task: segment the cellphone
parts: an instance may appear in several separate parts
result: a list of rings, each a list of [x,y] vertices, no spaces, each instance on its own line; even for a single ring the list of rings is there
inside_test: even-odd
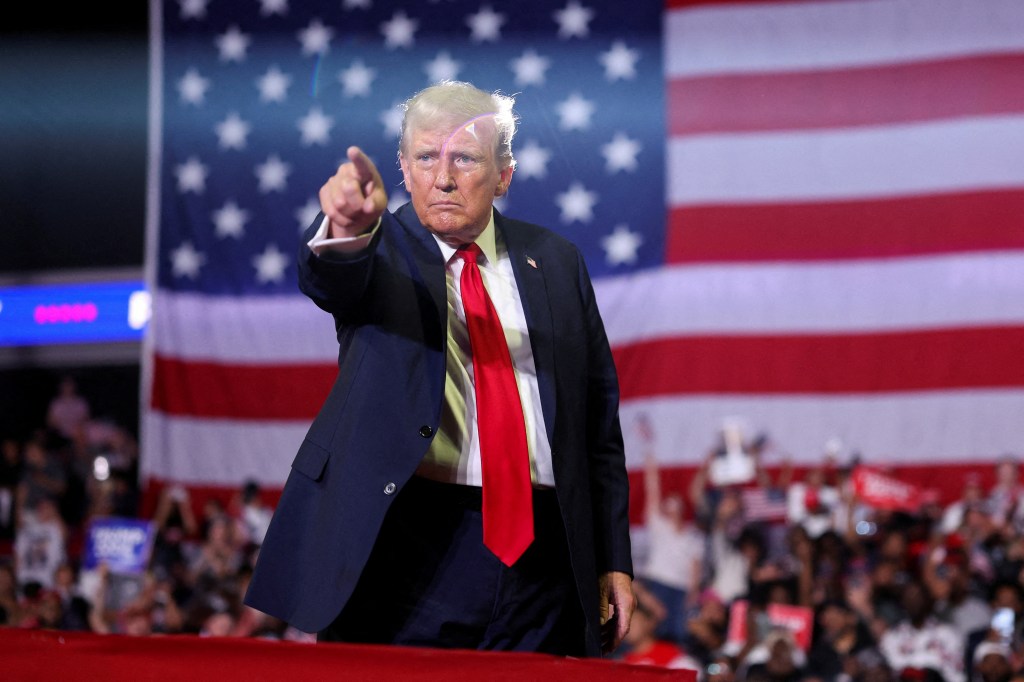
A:
[[[991,619],[991,628],[997,632],[1002,642],[1010,642],[1013,636],[1015,627],[1015,614],[1013,609],[1005,607],[996,610]]]

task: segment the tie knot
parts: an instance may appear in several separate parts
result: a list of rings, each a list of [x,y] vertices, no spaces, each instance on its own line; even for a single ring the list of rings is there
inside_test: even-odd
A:
[[[455,255],[465,261],[476,263],[479,257],[482,252],[479,246],[474,242],[461,246],[456,250]]]

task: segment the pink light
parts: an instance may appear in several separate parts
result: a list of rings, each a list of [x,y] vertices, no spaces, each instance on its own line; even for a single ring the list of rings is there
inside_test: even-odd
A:
[[[92,323],[98,318],[98,309],[95,303],[88,302],[86,303],[67,303],[44,305],[38,305],[34,310],[33,316],[36,324],[48,324]]]

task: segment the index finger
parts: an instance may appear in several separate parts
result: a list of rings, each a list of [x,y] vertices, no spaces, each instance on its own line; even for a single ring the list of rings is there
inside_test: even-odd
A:
[[[358,146],[350,146],[347,151],[347,156],[352,163],[357,173],[360,184],[364,185],[368,182],[373,181],[377,175],[377,170],[374,164]]]

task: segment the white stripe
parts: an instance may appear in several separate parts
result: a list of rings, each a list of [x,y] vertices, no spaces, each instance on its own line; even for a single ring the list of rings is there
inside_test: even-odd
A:
[[[235,297],[206,296],[192,293],[176,293],[160,290],[154,298],[151,328],[157,353],[167,357],[240,363],[255,362],[281,363],[336,362],[338,349],[332,317],[303,296]]]
[[[831,69],[1024,50],[1024,4],[1018,0],[872,0],[859,2],[773,3],[679,9],[668,13],[665,23],[665,70],[670,77],[756,72]]]
[[[157,478],[201,485],[219,485],[239,487],[247,480],[252,479],[263,485],[281,486],[288,474],[291,464],[309,426],[309,422],[239,422],[171,416],[149,410],[143,420],[147,435],[145,455],[140,462],[143,479]]]
[[[827,263],[672,266],[621,277],[597,279],[594,287],[612,345],[672,336],[708,334],[853,332],[1024,324],[1024,252],[1007,252]],[[226,298],[159,292],[152,326],[157,352],[166,357],[232,363],[335,363],[338,354],[331,318],[302,297]]]
[[[1024,391],[975,390],[926,393],[887,394],[883,396],[741,396],[664,398],[627,401],[620,409],[627,454],[627,467],[641,470],[645,453],[652,451],[662,465],[698,465],[717,443],[717,430],[726,418],[737,417],[745,424],[745,435],[749,438],[763,432],[771,438],[776,450],[766,456],[765,465],[778,465],[783,454],[789,454],[795,463],[819,463],[828,441],[838,437],[843,445],[838,459],[845,461],[854,453],[860,453],[864,462],[910,464],[955,463],[996,458],[1006,453],[1019,452],[1024,438]],[[655,434],[652,446],[639,440],[637,419],[642,414],[647,417]]]
[[[595,292],[612,346],[648,339],[707,334],[832,333],[1003,325],[1024,325],[1024,251],[826,263],[675,266],[595,282]]]
[[[862,198],[1024,186],[1024,162],[1020,161],[1024,142],[1024,116],[995,116],[922,123],[811,131],[730,134],[670,138],[667,147],[667,191],[669,204],[677,206],[702,204]]]

